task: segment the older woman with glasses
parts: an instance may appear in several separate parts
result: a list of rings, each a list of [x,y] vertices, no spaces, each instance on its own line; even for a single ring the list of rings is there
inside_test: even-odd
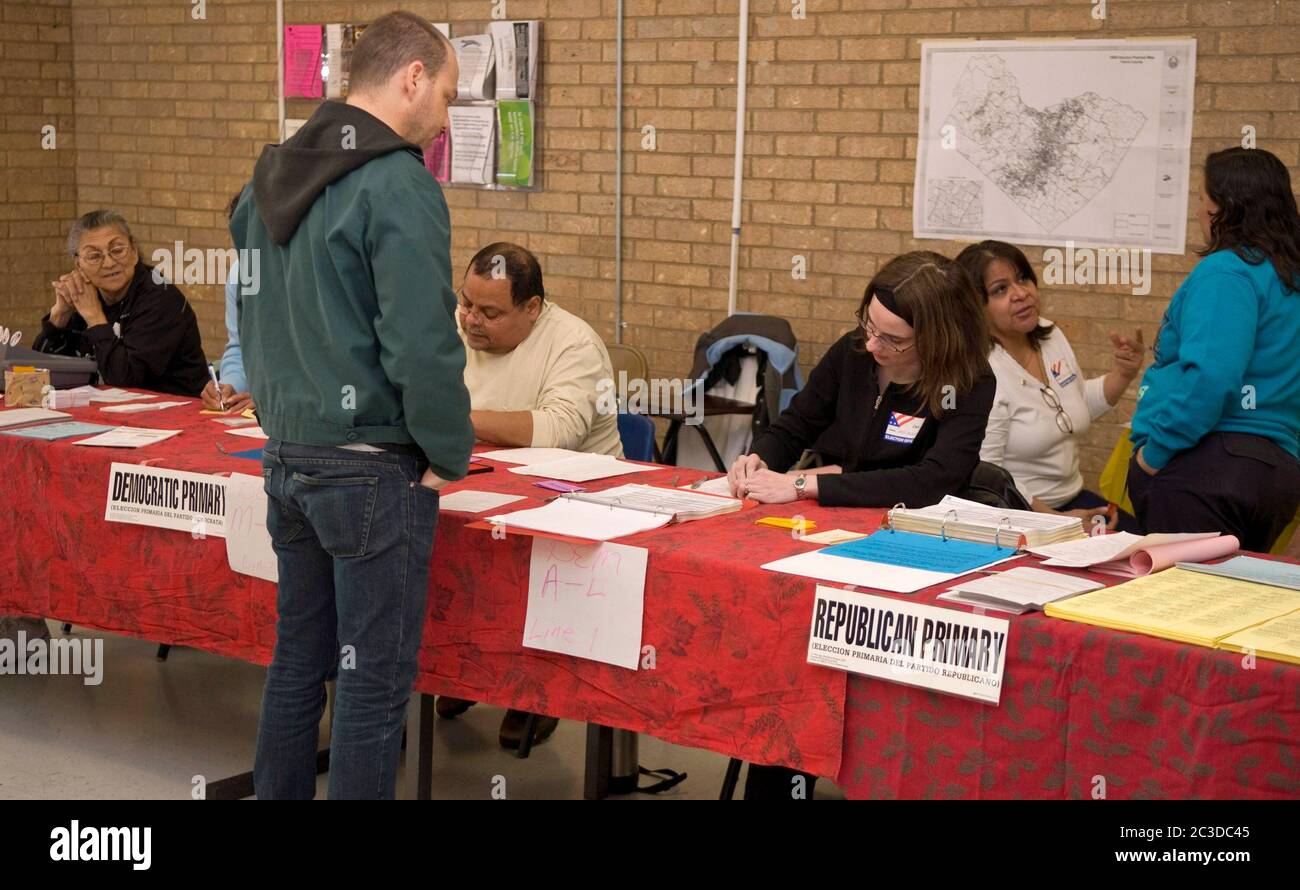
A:
[[[981,450],[981,459],[1004,467],[1011,474],[1019,491],[1036,511],[1077,515],[1090,527],[1099,517],[1110,529],[1137,531],[1135,519],[1111,508],[1104,498],[1084,488],[1075,441],[1086,433],[1092,421],[1115,405],[1141,368],[1145,347],[1140,329],[1131,340],[1112,332],[1113,367],[1106,375],[1086,380],[1066,336],[1049,321],[1040,317],[1036,276],[1022,250],[1000,241],[985,241],[965,248],[956,260],[969,272],[982,296],[993,344],[988,360],[997,378],[997,392]]]
[[[94,357],[103,383],[114,386],[126,386],[185,396],[199,396],[209,378],[196,317],[184,295],[172,284],[155,279],[152,268],[142,262],[134,239],[124,218],[111,210],[99,210],[83,215],[72,225],[67,243],[75,268],[52,283],[55,299],[33,348],[54,354]]]

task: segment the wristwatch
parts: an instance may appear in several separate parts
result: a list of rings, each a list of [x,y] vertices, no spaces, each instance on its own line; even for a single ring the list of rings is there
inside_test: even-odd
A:
[[[794,481],[796,500],[800,500],[804,498],[806,489],[806,474],[801,473]]]

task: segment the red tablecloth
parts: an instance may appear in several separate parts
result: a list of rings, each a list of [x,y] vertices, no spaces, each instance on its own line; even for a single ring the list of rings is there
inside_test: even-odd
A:
[[[446,512],[440,516],[418,688],[644,732],[681,744],[833,777],[857,797],[1090,797],[1104,776],[1106,797],[1300,797],[1300,668],[1260,659],[1251,671],[1234,655],[1032,615],[1013,617],[1001,705],[993,707],[806,665],[813,581],[762,571],[760,563],[812,548],[780,530],[752,525],[758,515],[805,515],[825,528],[873,529],[881,512],[793,504],[657,530],[621,541],[649,549],[642,643],[656,647],[655,670],[634,671],[521,648],[530,546],[525,535],[495,541],[488,532],[465,527],[474,517]],[[260,472],[257,462],[221,453],[257,446],[188,406],[129,417],[131,425],[185,430],[168,442],[129,452],[0,436],[8,509],[0,512],[0,613],[35,614],[266,664],[274,642],[274,585],[230,572],[222,539],[193,540],[188,533],[103,522],[108,466],[115,460],[199,472]],[[505,511],[539,504],[546,493],[501,466],[454,486],[531,495]],[[671,469],[590,484],[593,490],[629,481],[667,484],[692,482],[700,472]],[[95,407],[70,411],[81,420],[115,423]],[[912,598],[932,603],[938,588]]]
[[[1090,798],[1100,788],[1108,799],[1300,797],[1300,667],[1260,658],[1247,670],[1242,655],[1054,619],[1037,613],[1013,617],[999,707],[854,676],[849,678],[843,765],[837,779],[849,796],[867,798]],[[933,600],[943,586],[916,593],[920,602],[962,608]],[[1099,574],[1087,575],[1109,585],[1123,580]],[[1037,564],[1037,557],[1025,557],[1007,566]]]
[[[489,532],[464,527],[476,517],[445,512],[439,518],[418,689],[643,732],[683,745],[706,748],[751,761],[785,764],[832,777],[839,771],[846,679],[842,673],[804,664],[813,589],[806,581],[759,570],[758,562],[806,548],[781,530],[753,526],[753,512],[646,533],[622,541],[649,549],[642,644],[655,646],[655,669],[638,671],[522,648],[531,538],[517,534],[495,541]],[[0,435],[0,456],[12,509],[0,515],[0,613],[36,614],[159,642],[185,645],[258,663],[269,663],[274,642],[275,592],[273,584],[230,572],[223,539],[103,521],[109,467],[112,462],[142,463],[195,472],[260,474],[259,462],[222,453],[257,447],[259,441],[232,436],[193,402],[182,407],[126,416],[128,425],[185,431],[165,442],[135,450],[91,448]],[[549,494],[499,464],[493,473],[472,476],[454,486],[530,495],[506,510],[538,505]],[[634,481],[661,484],[693,481],[704,473],[671,469],[590,483],[593,490]],[[123,418],[92,407],[68,411],[78,420],[117,424]]]

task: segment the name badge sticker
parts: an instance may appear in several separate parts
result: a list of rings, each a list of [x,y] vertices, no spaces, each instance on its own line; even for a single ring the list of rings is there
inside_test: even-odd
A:
[[[884,440],[902,444],[912,444],[924,425],[926,418],[921,416],[914,416],[891,410],[890,416],[883,435]]]
[[[1051,364],[1051,372],[1054,381],[1059,387],[1064,388],[1076,380],[1077,376],[1063,359]]]

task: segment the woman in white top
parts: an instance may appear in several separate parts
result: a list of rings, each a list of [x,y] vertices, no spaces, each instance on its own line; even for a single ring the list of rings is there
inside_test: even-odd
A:
[[[968,271],[982,293],[994,343],[988,359],[997,379],[997,394],[989,416],[980,458],[1006,468],[1021,493],[1036,511],[1077,515],[1090,529],[1100,516],[1108,528],[1137,531],[1134,518],[1110,506],[1102,496],[1084,489],[1075,440],[1086,433],[1092,421],[1115,405],[1141,368],[1145,347],[1140,329],[1132,340],[1110,332],[1115,351],[1111,372],[1086,380],[1066,336],[1049,321],[1040,317],[1036,275],[1022,251],[1012,245],[994,240],[966,247],[956,259]]]

